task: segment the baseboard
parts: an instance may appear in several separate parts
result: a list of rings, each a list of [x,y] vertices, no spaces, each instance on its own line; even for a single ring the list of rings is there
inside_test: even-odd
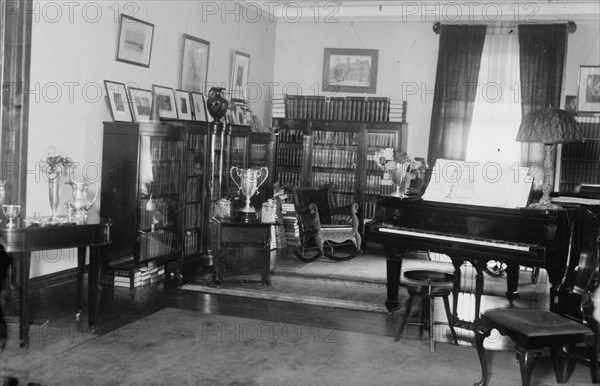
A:
[[[29,283],[29,294],[33,293],[38,292],[42,290],[46,290],[53,287],[64,286],[71,286],[75,288],[77,277],[77,268],[72,268],[64,270],[32,278],[30,278]],[[84,268],[87,273],[87,266]]]

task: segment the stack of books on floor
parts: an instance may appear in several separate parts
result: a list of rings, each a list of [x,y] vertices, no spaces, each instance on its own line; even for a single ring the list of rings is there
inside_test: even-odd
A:
[[[286,237],[282,211],[282,203],[287,199],[287,195],[283,189],[277,181],[274,185],[274,198],[276,202],[276,221],[278,225],[275,228],[275,233],[276,245],[278,249],[287,248],[287,241]]]
[[[285,237],[285,242],[287,246],[300,246],[300,233],[297,213],[292,199],[291,194],[286,193],[285,189],[277,187],[274,194],[277,197],[281,207],[280,219],[278,219],[283,225],[283,234]]]
[[[164,266],[156,266],[150,263],[145,267],[134,268],[133,270],[127,269],[118,269],[114,270],[114,281],[113,283],[115,287],[122,287],[133,288],[158,282],[163,280],[165,276],[165,271]]]

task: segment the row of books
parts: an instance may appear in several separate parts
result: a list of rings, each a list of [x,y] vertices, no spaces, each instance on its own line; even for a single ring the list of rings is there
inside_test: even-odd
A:
[[[300,185],[300,181],[301,175],[300,171],[291,171],[279,170],[277,173],[277,178],[280,183],[283,187],[287,187],[298,186]]]
[[[376,206],[377,206],[375,201],[365,201],[363,209],[364,216],[365,222],[376,217]]]
[[[300,144],[302,143],[303,131],[302,129],[282,128],[279,132],[279,143],[295,143]]]
[[[140,245],[140,261],[141,261],[167,255],[173,251],[173,232],[165,229],[160,229],[153,232],[141,232]]]
[[[579,125],[580,134],[587,139],[600,139],[600,116],[576,116],[576,119]]]
[[[561,175],[569,177],[562,179],[566,181],[573,181],[581,183],[599,183],[600,169],[600,160],[593,162],[589,162],[582,160],[583,161],[563,162],[561,168]]]
[[[343,168],[356,169],[357,153],[356,149],[343,149],[321,148],[317,147],[313,149],[312,156],[312,167],[320,167]]]
[[[201,247],[200,242],[200,236],[198,232],[193,232],[189,230],[185,232],[183,249],[184,255],[189,255],[194,254],[200,252]]]
[[[190,204],[186,205],[185,210],[185,221],[184,228],[193,228],[201,226],[203,224],[203,220],[200,215],[201,213],[202,207],[200,203]]]
[[[281,145],[278,150],[277,161],[278,165],[288,165],[301,166],[302,154],[303,153],[302,148],[296,146],[292,147],[284,146],[286,145]]]
[[[356,96],[334,97],[285,94],[283,98],[286,118],[297,119],[332,120],[363,121],[388,121],[392,103],[389,97],[368,97]],[[395,103],[396,108],[393,112],[397,113],[401,109],[405,112],[406,102]]]
[[[186,184],[186,202],[198,201],[202,199],[203,190],[202,189],[202,176],[197,175],[188,177]]]
[[[313,133],[314,143],[317,144],[327,145],[342,146],[357,146],[359,139],[359,133],[356,131],[342,131],[320,130],[314,130]]]
[[[323,186],[329,184],[333,184],[336,188],[336,190],[346,192],[353,192],[355,189],[356,179],[356,175],[351,173],[327,172],[313,172],[312,186]]]
[[[187,143],[188,143],[188,150],[194,151],[195,150],[200,150],[200,151],[204,150],[205,143],[204,139],[205,135],[190,134],[192,135],[189,135]]]
[[[113,282],[115,287],[124,287],[129,288],[142,286],[158,282],[163,280],[165,276],[164,266],[156,266],[149,263],[149,266],[136,268],[132,271],[128,270],[115,270]]]
[[[177,141],[165,140],[161,138],[157,137],[150,137],[150,152],[151,160],[156,161],[168,160],[177,159],[181,159],[182,143]]]
[[[396,133],[367,133],[367,146],[372,147],[390,147],[392,148],[396,146]]]
[[[202,162],[200,162],[203,155],[202,153],[189,151],[187,156],[186,171],[188,176],[193,175],[198,175],[203,173]]]
[[[563,145],[561,153],[563,159],[571,159],[594,160],[600,160],[600,141],[590,140],[583,142],[579,142],[567,143]]]

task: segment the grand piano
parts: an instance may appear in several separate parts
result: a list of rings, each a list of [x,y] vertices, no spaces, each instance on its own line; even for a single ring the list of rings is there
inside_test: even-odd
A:
[[[476,269],[475,308],[475,319],[479,316],[481,295],[484,283],[483,270],[489,260],[497,260],[508,264],[514,270],[509,272],[509,279],[507,295],[512,302],[512,290],[517,286],[519,266],[546,268],[552,288],[556,288],[562,278],[565,267],[577,264],[580,252],[590,248],[597,248],[598,224],[597,217],[584,207],[566,207],[555,210],[524,208],[501,208],[429,201],[418,198],[381,197],[378,202],[380,216],[365,224],[365,240],[383,244],[387,257],[387,298],[386,307],[390,313],[399,307],[398,294],[403,254],[411,250],[425,250],[445,254],[450,257],[456,271],[453,286],[453,306],[455,323],[461,324],[457,317],[457,304],[460,287],[460,269],[464,262],[469,261]],[[465,328],[473,327],[470,322],[462,322]]]

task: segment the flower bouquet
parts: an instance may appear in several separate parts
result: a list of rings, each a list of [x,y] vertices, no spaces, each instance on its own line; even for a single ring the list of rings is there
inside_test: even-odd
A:
[[[407,177],[411,174],[417,173],[421,169],[424,164],[420,161],[416,160],[405,152],[399,150],[394,148],[384,148],[378,154],[378,166],[390,177],[396,188],[396,190],[391,196],[403,198],[406,194],[408,179]]]

